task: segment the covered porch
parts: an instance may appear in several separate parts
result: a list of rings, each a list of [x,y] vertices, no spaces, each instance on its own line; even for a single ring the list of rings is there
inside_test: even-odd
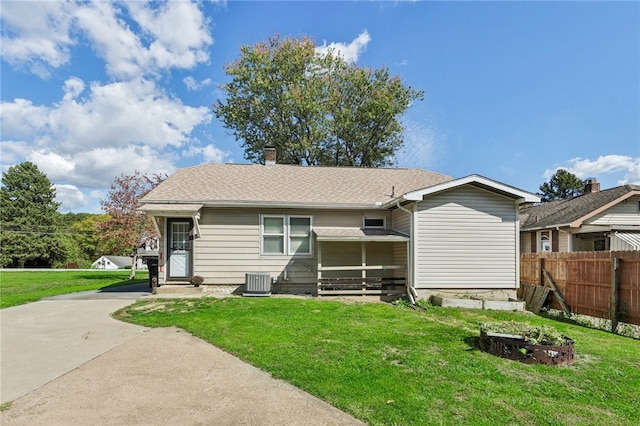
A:
[[[394,231],[381,229],[327,228],[316,228],[314,231],[317,243],[317,295],[322,296],[399,296],[406,294],[409,283],[408,266],[410,237]]]

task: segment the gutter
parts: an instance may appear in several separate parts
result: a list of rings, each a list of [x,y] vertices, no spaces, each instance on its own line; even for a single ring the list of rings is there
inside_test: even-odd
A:
[[[564,223],[566,224],[561,224],[542,226],[534,227],[520,228],[520,231],[525,232],[529,232],[543,230],[552,229],[556,229],[560,227],[571,227],[571,223]]]
[[[410,223],[411,228],[409,233],[411,234],[410,239],[411,249],[409,254],[408,259],[411,263],[411,269],[408,268],[407,272],[410,276],[407,280],[407,293],[412,304],[415,304],[416,300],[418,296],[417,292],[413,286],[413,250],[414,233],[413,226],[413,212],[400,205],[400,199],[396,199],[396,207],[401,210],[409,214],[411,218]]]
[[[204,201],[192,202],[188,202],[173,200],[145,200],[140,203],[145,205],[164,204],[200,204],[207,208],[291,208],[300,209],[302,208],[328,210],[341,209],[376,210],[386,210],[388,207],[380,202],[364,204],[329,203],[297,203],[275,202],[236,201],[228,201],[208,202]]]

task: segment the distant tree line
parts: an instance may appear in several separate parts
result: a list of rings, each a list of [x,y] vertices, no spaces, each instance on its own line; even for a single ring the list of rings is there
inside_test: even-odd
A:
[[[147,217],[136,212],[137,200],[164,178],[160,176],[149,177],[138,172],[133,175],[122,175],[116,178],[106,199],[101,202],[104,214],[78,213],[61,213],[57,211],[60,204],[55,201],[56,192],[50,180],[32,162],[24,162],[9,168],[2,176],[2,186],[0,190],[0,268],[89,268],[94,261],[102,255],[129,256],[133,254],[139,239],[144,236],[153,236],[154,230]]]

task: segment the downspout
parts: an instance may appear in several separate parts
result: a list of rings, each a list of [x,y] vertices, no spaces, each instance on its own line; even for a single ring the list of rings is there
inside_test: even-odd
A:
[[[415,304],[416,299],[418,298],[418,294],[413,286],[413,248],[413,240],[414,236],[413,227],[413,212],[401,206],[399,201],[397,199],[396,203],[396,207],[410,215],[410,241],[411,247],[410,252],[410,256],[408,256],[408,262],[411,262],[411,268],[407,267],[407,273],[409,276],[407,280],[407,293],[412,304]]]

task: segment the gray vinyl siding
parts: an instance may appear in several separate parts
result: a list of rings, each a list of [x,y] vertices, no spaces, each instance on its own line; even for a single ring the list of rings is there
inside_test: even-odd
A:
[[[514,200],[468,185],[429,196],[418,204],[417,213],[415,283],[416,288],[480,288],[513,289],[518,287],[518,253],[519,233],[517,208]]]
[[[206,284],[244,284],[245,272],[267,272],[273,277],[277,277],[286,285],[314,288],[317,282],[317,241],[313,240],[314,248],[312,256],[276,255],[260,255],[260,214],[313,216],[313,228],[324,227],[347,227],[362,228],[364,215],[384,216],[390,224],[391,213],[384,211],[324,211],[257,209],[220,209],[204,208],[201,214],[200,225],[201,237],[194,241],[194,274],[204,276]],[[347,243],[340,243],[336,250],[327,250],[323,244],[323,264],[327,264],[333,255],[342,262],[354,260],[356,266],[361,263],[360,247],[358,242],[351,250]],[[377,250],[372,250],[371,257],[377,260]],[[392,260],[392,250],[387,257]]]
[[[631,226],[636,225],[640,225],[640,208],[639,204],[640,200],[640,196],[633,196],[624,201],[617,204],[611,207],[605,211],[585,221],[584,225],[627,225]]]
[[[411,235],[411,215],[405,211],[400,209],[396,209],[392,211],[392,229],[395,231],[400,232],[406,235]]]

